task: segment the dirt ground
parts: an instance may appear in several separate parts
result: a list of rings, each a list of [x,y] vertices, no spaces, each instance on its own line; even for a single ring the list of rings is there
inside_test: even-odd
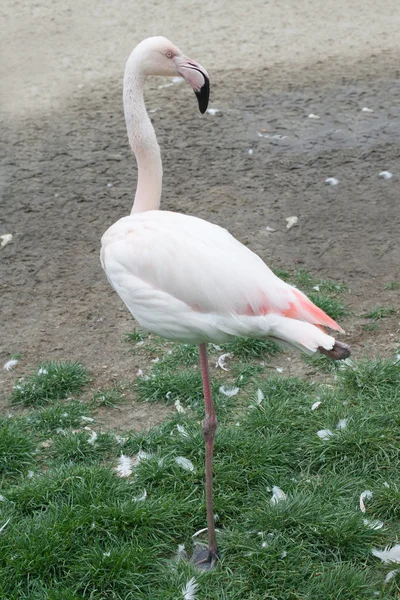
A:
[[[304,268],[316,277],[340,280],[351,288],[346,299],[353,313],[342,321],[355,357],[393,353],[399,343],[399,314],[381,322],[376,331],[364,331],[362,314],[378,306],[400,308],[399,292],[384,287],[400,279],[400,117],[399,40],[400,9],[395,2],[385,21],[372,4],[354,2],[349,13],[343,0],[332,17],[338,26],[326,33],[327,3],[321,13],[317,0],[307,3],[308,15],[314,14],[314,29],[303,16],[296,21],[295,3],[286,1],[287,16],[265,4],[270,13],[268,41],[255,50],[255,15],[238,14],[239,1],[221,24],[223,3],[206,2],[198,24],[203,33],[208,27],[205,47],[187,31],[175,40],[170,11],[165,28],[144,26],[140,36],[140,19],[130,37],[123,13],[114,21],[96,13],[101,31],[108,30],[102,45],[95,21],[82,18],[74,46],[67,31],[58,31],[64,47],[52,47],[60,22],[45,5],[29,9],[39,27],[33,38],[44,58],[22,68],[27,93],[20,96],[21,77],[3,79],[0,152],[0,234],[13,233],[13,241],[0,250],[2,324],[0,358],[4,363],[11,353],[23,353],[24,360],[18,374],[43,359],[82,359],[94,376],[93,387],[112,385],[112,380],[133,380],[140,361],[121,339],[133,326],[133,320],[107,282],[99,264],[99,244],[102,233],[117,219],[129,213],[135,191],[136,165],[127,143],[121,100],[123,61],[136,41],[151,33],[165,33],[208,69],[211,79],[211,106],[220,112],[200,116],[193,93],[182,83],[163,87],[169,80],[150,80],[146,97],[162,151],[164,176],[162,208],[199,216],[224,226],[272,266],[290,269]],[[17,68],[18,51],[31,20],[16,22],[15,14],[28,8],[16,2],[10,6],[9,71]],[[84,51],[92,30],[101,56],[114,57],[93,72],[93,54],[85,61]],[[17,375],[0,373],[0,408],[6,406],[6,396]],[[161,418],[145,411],[135,416],[148,424]],[[197,5],[193,3],[186,13],[178,3],[174,9],[181,22]],[[243,39],[243,30],[251,33],[242,44],[243,57],[231,38]],[[299,225],[287,231],[285,217],[297,215]],[[52,65],[56,56],[64,67],[53,77]],[[331,187],[324,182],[327,177],[337,177],[339,184]],[[378,175],[387,169],[394,177],[386,180]],[[75,71],[71,65],[71,57],[80,57]],[[48,37],[42,37],[47,22]],[[287,45],[293,39],[293,54]]]

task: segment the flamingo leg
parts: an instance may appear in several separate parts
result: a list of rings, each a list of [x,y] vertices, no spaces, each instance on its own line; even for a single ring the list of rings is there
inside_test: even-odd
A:
[[[214,521],[212,487],[212,465],[214,440],[217,423],[211,389],[208,363],[207,356],[207,348],[205,343],[199,345],[200,360],[200,364],[202,376],[205,404],[205,418],[203,424],[203,430],[206,452],[205,466],[206,474],[206,502],[207,514],[208,536],[208,548],[206,552],[200,551],[194,559],[195,563],[199,568],[208,569],[213,568],[218,555],[216,536]]]

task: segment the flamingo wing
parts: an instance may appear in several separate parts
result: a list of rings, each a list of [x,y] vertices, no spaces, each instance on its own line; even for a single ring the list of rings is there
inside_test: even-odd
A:
[[[102,240],[102,264],[111,283],[136,318],[146,309],[148,320],[150,311],[158,308],[166,314],[174,304],[193,313],[224,316],[252,316],[279,315],[340,330],[339,326],[300,291],[279,279],[259,257],[239,242],[225,229],[201,219],[167,211],[149,211],[122,218],[105,233]]]

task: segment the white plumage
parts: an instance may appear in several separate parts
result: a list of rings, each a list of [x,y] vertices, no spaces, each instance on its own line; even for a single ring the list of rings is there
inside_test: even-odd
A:
[[[147,211],[122,218],[108,229],[102,239],[101,262],[111,284],[143,328],[171,340],[195,344],[206,342],[223,343],[237,336],[256,337],[272,336],[313,354],[320,345],[329,351],[333,348],[334,338],[308,323],[325,323],[340,330],[334,322],[308,300],[301,292],[278,278],[259,257],[239,242],[225,229],[201,219],[167,211]]]

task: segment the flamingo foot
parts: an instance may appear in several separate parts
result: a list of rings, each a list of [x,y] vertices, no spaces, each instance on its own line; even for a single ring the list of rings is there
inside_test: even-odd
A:
[[[318,348],[319,352],[327,356],[333,360],[341,360],[345,359],[349,357],[351,353],[350,348],[347,344],[342,342],[336,341],[333,347],[331,350],[327,350],[322,347]]]
[[[195,544],[191,560],[195,567],[201,571],[208,571],[214,569],[215,566],[218,559],[218,555],[210,551],[208,547],[201,544]]]

